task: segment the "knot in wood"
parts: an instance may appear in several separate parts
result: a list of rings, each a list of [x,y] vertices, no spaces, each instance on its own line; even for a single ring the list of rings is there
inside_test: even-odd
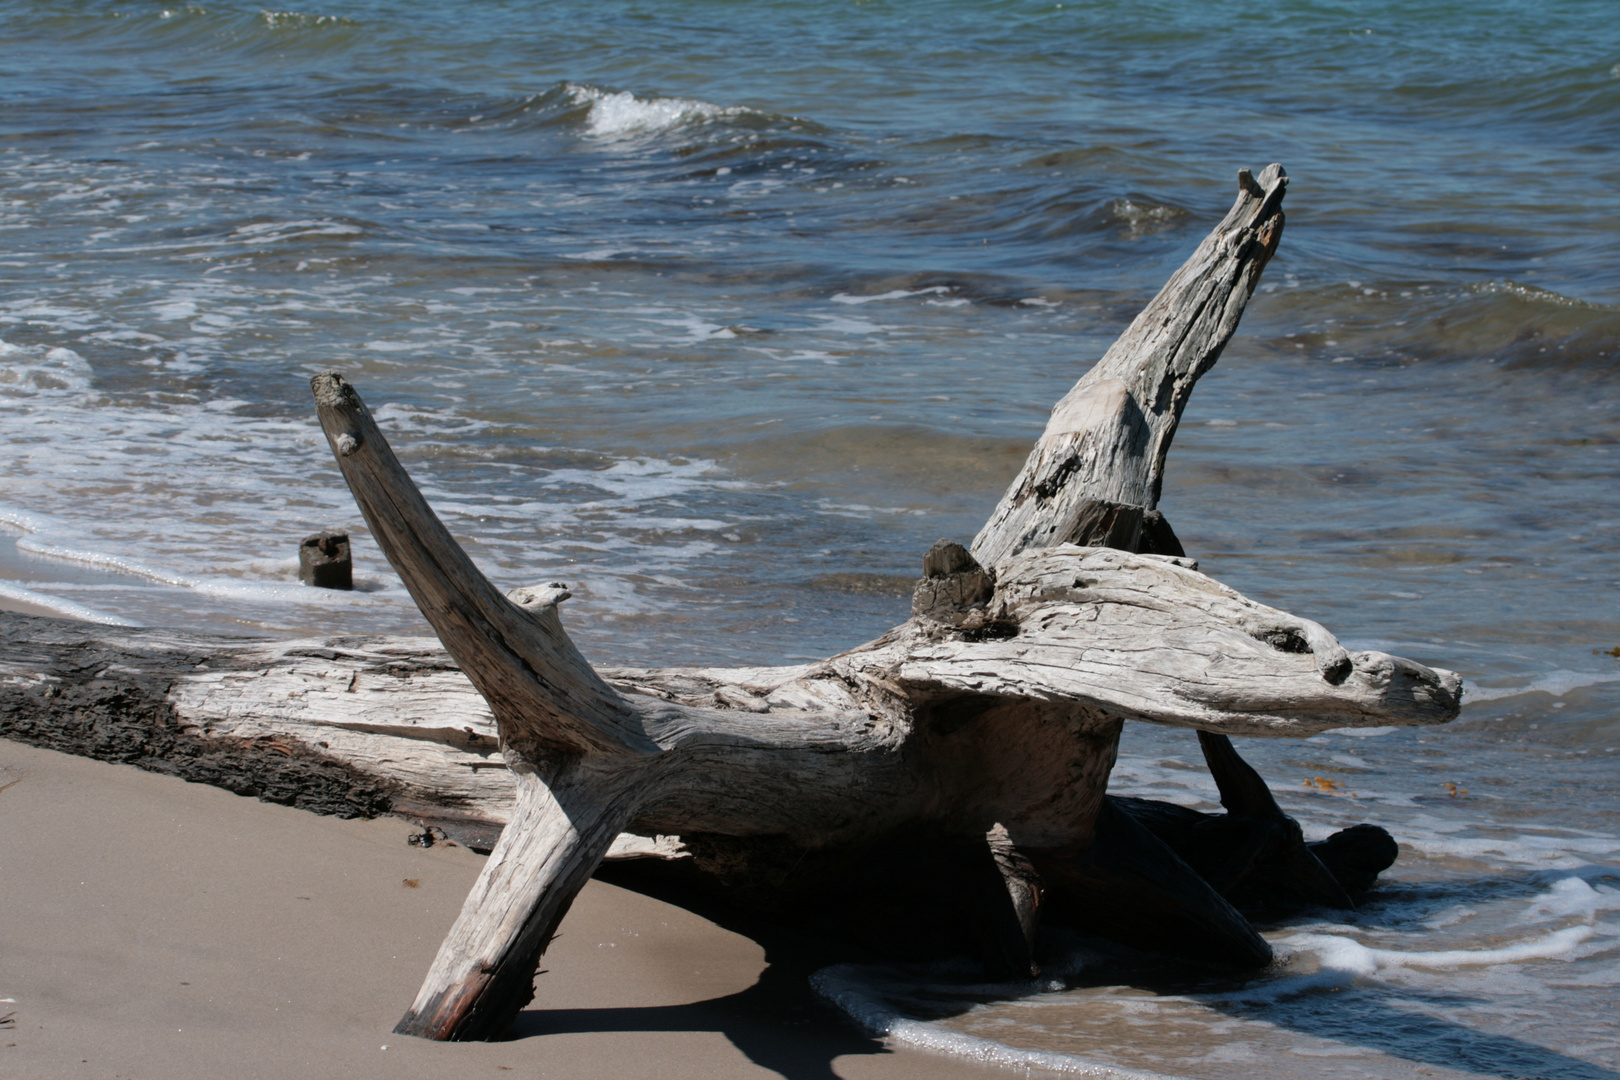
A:
[[[994,594],[994,580],[991,574],[981,567],[966,548],[956,541],[942,539],[934,544],[924,556],[923,565],[924,577],[918,581],[914,590],[912,606],[913,614],[953,626],[983,623],[985,608]]]

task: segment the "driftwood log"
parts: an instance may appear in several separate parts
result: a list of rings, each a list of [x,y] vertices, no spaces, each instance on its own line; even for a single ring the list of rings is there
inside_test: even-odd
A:
[[[557,615],[567,589],[554,583],[501,594],[476,568],[417,491],[354,389],[334,372],[312,380],[319,420],[370,530],[442,641],[359,636],[273,642],[97,627],[12,616],[0,625],[0,734],[153,767],[320,810],[415,813],[465,839],[506,825],[398,1032],[438,1039],[498,1038],[529,999],[539,959],[576,893],[607,856],[661,853],[676,872],[742,904],[813,922],[836,894],[870,901],[845,921],[936,927],[992,962],[1027,971],[1035,922],[1060,916],[1102,934],[1203,959],[1262,966],[1271,951],[1239,909],[1290,903],[1346,904],[1395,858],[1388,834],[1364,825],[1308,846],[1227,736],[1304,736],[1335,727],[1445,723],[1458,713],[1459,678],[1378,652],[1349,653],[1320,625],[1253,602],[1197,571],[1157,507],[1167,451],[1196,379],[1218,359],[1281,236],[1285,173],[1273,164],[1257,180],[1244,169],[1234,207],[1110,350],[1055,408],[1045,433],[970,548],[945,540],[926,553],[910,619],[881,638],[816,664],[747,669],[593,669],[575,649]],[[1196,728],[1227,813],[1219,816],[1105,793],[1125,719]]]

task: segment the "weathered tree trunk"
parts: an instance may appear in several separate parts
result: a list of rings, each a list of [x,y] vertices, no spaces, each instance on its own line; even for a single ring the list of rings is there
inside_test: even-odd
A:
[[[178,635],[10,621],[0,711],[8,733],[48,741],[52,718],[92,743],[134,704],[179,747],[234,738],[237,755],[272,754],[341,775],[395,807],[509,822],[399,1031],[439,1039],[493,1038],[530,997],[534,968],[559,919],[621,832],[680,837],[689,871],[752,905],[783,907],[834,878],[862,880],[872,851],[933,850],[932,867],[965,883],[1001,876],[1007,941],[1028,941],[1047,894],[1099,931],[1230,963],[1264,964],[1271,953],[1231,901],[1278,883],[1307,902],[1348,902],[1340,886],[1379,861],[1377,842],[1310,850],[1225,738],[1231,734],[1304,735],[1339,726],[1442,723],[1457,714],[1458,678],[1380,653],[1348,654],[1323,627],[1255,603],[1199,573],[1156,508],[1166,452],[1195,380],[1217,360],[1282,232],[1283,170],[1271,165],[1257,182],[1244,170],[1234,208],[1108,353],[1059,405],[1024,469],[968,550],[946,541],[927,553],[910,620],[877,640],[814,665],[745,669],[592,670],[565,635],[556,611],[567,590],[554,584],[499,595],[440,523],[400,465],[353,388],[335,373],[313,379],[317,414],[370,530],[477,695],[427,643],[368,638],[222,644]],[[1198,728],[1229,814],[1214,819],[1104,796],[1124,719]]]

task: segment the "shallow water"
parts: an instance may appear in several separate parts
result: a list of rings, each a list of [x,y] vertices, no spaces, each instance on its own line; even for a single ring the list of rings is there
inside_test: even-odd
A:
[[[297,13],[237,4],[0,3],[9,42],[0,124],[0,594],[85,617],[225,630],[422,630],[420,617],[368,538],[312,419],[307,376],[336,366],[357,385],[436,508],[499,586],[568,581],[567,622],[589,656],[616,663],[771,662],[822,656],[874,636],[903,617],[920,553],[938,536],[971,537],[1061,396],[1231,204],[1235,168],[1281,161],[1292,176],[1283,244],[1224,359],[1200,384],[1172,453],[1162,507],[1205,570],[1260,600],[1324,622],[1352,647],[1379,647],[1464,673],[1471,696],[1451,729],[1244,745],[1313,836],[1362,819],[1385,823],[1404,844],[1391,884],[1349,922],[1304,919],[1267,930],[1288,960],[1256,983],[1188,987],[1073,943],[1051,944],[1065,986],[897,1030],[1179,1075],[1221,1077],[1287,1060],[1316,1075],[1612,1076],[1620,1072],[1620,1026],[1612,1021],[1620,857],[1620,660],[1596,651],[1620,646],[1620,286],[1613,272],[1614,223],[1620,220],[1620,26],[1608,4],[968,4],[690,3],[331,4]],[[1196,804],[1213,800],[1189,734],[1131,728],[1114,789]],[[335,595],[296,584],[296,543],[322,527],[354,533],[359,590]],[[868,972],[869,1015],[914,1016],[908,995]]]

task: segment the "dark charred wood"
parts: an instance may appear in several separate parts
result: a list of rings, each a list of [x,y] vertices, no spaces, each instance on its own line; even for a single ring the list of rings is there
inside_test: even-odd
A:
[[[967,628],[976,628],[984,624],[983,610],[994,594],[994,578],[978,564],[966,547],[956,541],[942,539],[932,546],[923,558],[923,577],[917,581],[913,592],[912,613],[940,623]]]
[[[208,784],[265,801],[347,818],[372,817],[392,811],[395,786],[294,739],[206,737],[179,715],[168,694],[174,668],[156,665],[146,672],[129,666],[132,657],[82,645],[53,649],[47,644],[59,631],[72,632],[80,623],[8,614],[0,624],[0,639],[23,643],[40,657],[34,673],[49,677],[38,681],[0,680],[0,735],[23,743]]]
[[[1118,809],[1126,813],[1152,832],[1155,836],[1179,854],[1185,851],[1189,845],[1192,830],[1199,824],[1215,816],[1176,804],[1131,796],[1109,795],[1106,799]]]
[[[1300,903],[1348,909],[1355,905],[1341,885],[1306,846],[1300,825],[1282,811],[1261,776],[1240,757],[1228,737],[1200,731],[1197,736],[1227,814],[1195,825],[1189,839],[1188,860],[1222,895],[1250,905]]]
[[[1279,858],[1251,860],[1247,874],[1236,881],[1229,881],[1219,891],[1243,913],[1274,916],[1311,904],[1353,908],[1347,901],[1373,887],[1379,875],[1396,861],[1399,846],[1384,828],[1364,823],[1336,832],[1323,840],[1303,843],[1303,847],[1331,876],[1345,900],[1328,890],[1308,866],[1302,873],[1296,863]],[[1196,869],[1201,865],[1216,875],[1215,886],[1223,868],[1231,863],[1230,849],[1251,846],[1250,834],[1275,843],[1281,830],[1270,820],[1207,814],[1171,803],[1124,796],[1108,796],[1109,803],[1145,827]],[[1296,842],[1291,829],[1285,834],[1290,847]]]
[[[305,585],[342,590],[352,589],[352,563],[349,539],[346,533],[323,532],[305,538],[300,547],[300,579]]]

